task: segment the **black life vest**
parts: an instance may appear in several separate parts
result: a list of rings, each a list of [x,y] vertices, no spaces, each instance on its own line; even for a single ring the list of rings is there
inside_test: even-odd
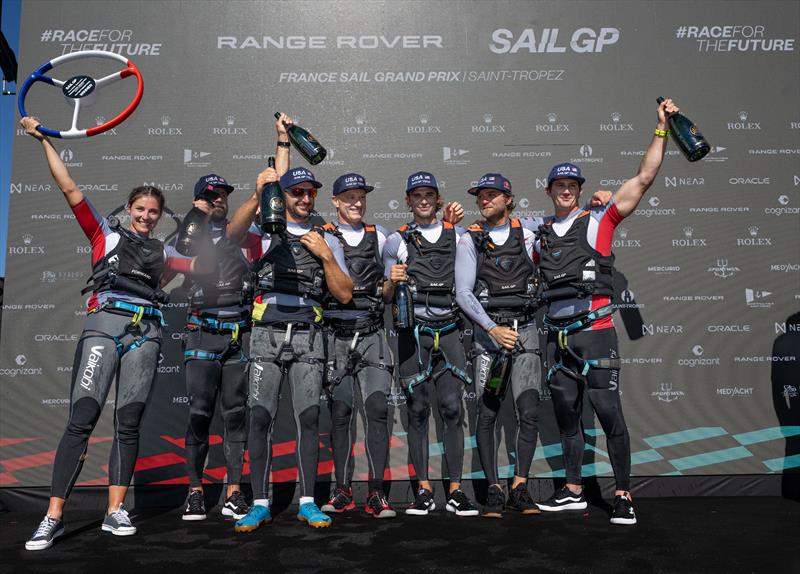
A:
[[[336,225],[332,223],[327,223],[322,228],[337,237],[342,245],[348,270],[353,283],[353,292],[351,301],[346,304],[342,304],[330,294],[325,298],[324,307],[329,310],[367,310],[378,314],[383,312],[384,306],[382,295],[382,288],[384,280],[384,268],[380,254],[379,243],[376,227],[372,225],[364,225],[364,234],[358,245],[352,246],[347,243]]]
[[[515,218],[510,220],[510,229],[508,238],[503,245],[498,246],[492,242],[485,223],[474,224],[467,229],[474,243],[477,256],[477,272],[473,292],[480,303],[486,310],[503,309],[521,309],[534,306],[536,291],[536,273],[535,266],[526,252],[524,232],[519,220]]]
[[[233,306],[242,304],[242,291],[246,274],[249,269],[249,265],[245,258],[239,245],[229,240],[226,235],[224,226],[219,240],[209,247],[214,248],[215,271],[205,276],[200,276],[193,278],[190,294],[190,307],[194,309]]]
[[[126,291],[125,286],[127,281],[114,281],[118,276],[133,282],[140,288],[133,294],[141,297],[146,290],[154,291],[158,289],[165,265],[163,242],[154,238],[144,238],[122,227],[116,217],[108,217],[109,228],[119,235],[119,241],[111,251],[93,265],[91,276],[87,282],[88,286],[82,290],[82,294],[91,291],[95,294],[104,290],[114,289],[118,291]]]
[[[539,265],[541,298],[546,301],[580,298],[596,295],[613,295],[613,273],[614,255],[604,256],[589,245],[587,237],[588,226],[590,219],[590,212],[584,211],[576,217],[567,233],[562,237],[558,236],[552,228],[552,220],[540,226],[537,233],[540,243],[540,258]]]
[[[457,237],[454,226],[447,222],[442,222],[443,228],[440,236],[435,244],[426,240],[415,224],[404,225],[398,231],[406,242],[408,252],[407,265],[408,283],[414,303],[431,307],[448,308],[455,308],[455,260]]]
[[[254,276],[253,285],[256,296],[269,292],[301,296],[321,302],[328,291],[321,262],[300,242],[301,236],[287,232],[283,234],[273,234],[267,251],[254,266]],[[320,227],[312,227],[309,233],[318,232],[325,233]]]

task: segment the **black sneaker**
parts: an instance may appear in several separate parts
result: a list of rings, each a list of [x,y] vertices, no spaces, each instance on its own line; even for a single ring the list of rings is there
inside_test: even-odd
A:
[[[487,501],[482,515],[487,518],[502,518],[502,515],[505,504],[505,496],[501,487],[495,485],[491,485],[488,490]]]
[[[26,550],[43,550],[49,548],[57,538],[64,534],[64,525],[63,521],[46,515],[30,539],[26,542],[25,546]]]
[[[371,515],[375,518],[395,518],[397,513],[389,504],[384,493],[378,490],[374,490],[369,493],[365,508],[365,512]]]
[[[458,516],[475,516],[479,515],[479,511],[472,503],[466,495],[460,489],[454,491],[449,494],[446,506],[446,511],[453,512]]]
[[[356,508],[356,504],[354,500],[351,487],[337,486],[329,501],[320,508],[321,512],[342,513],[348,510],[352,510]]]
[[[239,491],[234,491],[226,500],[220,512],[225,516],[230,516],[237,520],[242,518],[248,514],[249,507],[243,494]]]
[[[610,520],[611,524],[629,525],[633,525],[637,523],[636,517],[633,509],[631,500],[627,496],[619,495],[614,498],[613,508]]]
[[[187,521],[200,521],[206,519],[206,512],[204,504],[204,493],[199,490],[191,490],[188,495],[186,501],[186,505],[182,516],[182,520]]]
[[[540,514],[541,512],[531,497],[525,483],[521,483],[510,491],[509,494],[508,508],[512,510],[520,512],[527,515],[536,514]]]
[[[422,516],[426,515],[431,511],[435,510],[436,506],[433,497],[433,493],[429,490],[421,488],[418,492],[414,502],[404,511],[408,515],[418,515]]]
[[[536,503],[537,507],[543,511],[581,510],[587,508],[587,504],[582,492],[579,494],[574,493],[565,486],[554,493],[552,497],[541,503]]]

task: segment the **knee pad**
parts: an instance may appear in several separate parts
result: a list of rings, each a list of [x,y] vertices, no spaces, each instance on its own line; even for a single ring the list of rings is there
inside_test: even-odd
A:
[[[342,401],[334,400],[331,405],[331,413],[332,421],[334,426],[347,426],[350,422],[353,410],[348,404]]]
[[[203,415],[191,413],[189,419],[189,425],[186,436],[186,441],[187,445],[191,444],[195,445],[207,443],[208,439],[210,423],[211,421],[209,417]]]
[[[84,435],[88,436],[94,428],[101,414],[101,407],[93,398],[84,397],[76,402],[73,406],[67,429],[70,434],[77,435]]]
[[[138,439],[139,431],[139,424],[144,410],[145,404],[140,402],[136,402],[124,406],[118,409],[116,413],[117,421],[117,433],[119,438]]]
[[[320,409],[318,405],[314,405],[305,409],[305,410],[298,415],[298,421],[301,428],[308,431],[314,431],[318,429],[319,419],[319,413]]]
[[[223,421],[225,429],[230,440],[244,440],[244,438],[238,439],[236,437],[241,434],[243,438],[246,424],[246,411],[245,407],[239,407],[222,413]]]
[[[260,406],[256,406],[250,409],[250,423],[251,429],[260,433],[266,433],[270,427],[272,422],[272,417],[266,409]]]
[[[439,409],[441,417],[447,426],[451,426],[451,425],[459,422],[461,413],[461,409],[460,400],[458,401],[449,401],[444,404],[440,404]]]
[[[386,424],[385,423],[388,417],[388,405],[386,396],[383,392],[378,391],[371,394],[364,402],[365,410],[367,419],[373,421]]]
[[[523,421],[536,424],[538,418],[539,406],[540,402],[538,392],[531,389],[524,392],[517,398],[516,405],[517,411],[520,421]]]

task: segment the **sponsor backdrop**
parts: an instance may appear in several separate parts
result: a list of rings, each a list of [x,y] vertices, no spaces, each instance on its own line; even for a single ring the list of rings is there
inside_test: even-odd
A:
[[[657,95],[673,97],[713,144],[709,157],[690,165],[671,144],[660,175],[634,215],[622,223],[615,240],[619,284],[617,325],[623,361],[621,388],[632,439],[633,473],[640,476],[782,473],[799,467],[800,305],[800,127],[798,66],[800,5],[793,2],[139,2],[24,2],[19,65],[26,73],[55,56],[83,49],[107,49],[129,56],[141,68],[146,85],[143,103],[129,120],[103,136],[55,143],[74,178],[103,214],[120,209],[130,188],[150,182],[164,189],[172,213],[159,224],[158,237],[167,238],[189,206],[196,178],[213,171],[233,182],[232,208],[249,194],[275,142],[273,111],[289,112],[328,147],[328,158],[313,170],[325,185],[317,201],[321,216],[331,218],[331,181],[346,171],[360,171],[377,190],[369,196],[368,221],[394,229],[409,219],[402,192],[406,175],[421,168],[437,174],[445,199],[464,202],[469,223],[478,213],[466,190],[486,171],[500,171],[513,182],[519,215],[544,215],[550,207],[543,190],[550,165],[567,160],[579,164],[588,180],[584,190],[616,189],[635,172],[654,129]],[[73,355],[86,313],[80,290],[89,276],[89,246],[48,173],[38,144],[18,130],[15,136],[0,377],[0,486],[49,485],[53,453],[67,420]],[[144,421],[136,484],[185,483],[183,441],[187,412],[181,346],[184,306],[177,291],[170,307],[158,378]],[[541,414],[541,437],[532,476],[563,476],[558,437],[547,392]],[[53,129],[68,129],[72,114],[57,89],[39,83],[30,93],[26,107]],[[130,78],[108,88],[94,107],[83,110],[78,127],[93,127],[114,116],[131,100],[136,83]],[[97,429],[79,484],[104,484],[113,422],[109,407]],[[388,477],[405,480],[413,471],[407,458],[404,396],[392,393],[392,452]],[[294,425],[285,408],[276,432],[274,481],[294,480]],[[610,476],[602,429],[586,414],[586,475]],[[474,441],[475,393],[468,387],[466,477],[482,477]],[[88,60],[50,72],[61,80],[82,73],[99,76],[119,68],[115,62]],[[511,474],[514,415],[508,404],[502,426],[501,472]],[[320,475],[330,476],[329,419],[323,408]],[[225,479],[218,435],[214,438],[207,477],[211,482]],[[432,473],[445,476],[438,433],[431,432]],[[367,466],[359,443],[356,479],[365,480]]]

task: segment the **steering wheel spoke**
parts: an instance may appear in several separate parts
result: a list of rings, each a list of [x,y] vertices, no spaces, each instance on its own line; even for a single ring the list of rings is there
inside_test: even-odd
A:
[[[72,132],[77,130],[78,120],[80,112],[81,106],[81,99],[74,99],[74,108],[73,113],[72,124],[70,130]]]
[[[96,81],[96,89],[100,89],[116,82],[126,77],[132,73],[129,68],[125,68],[125,69],[115,72],[97,80]]]

